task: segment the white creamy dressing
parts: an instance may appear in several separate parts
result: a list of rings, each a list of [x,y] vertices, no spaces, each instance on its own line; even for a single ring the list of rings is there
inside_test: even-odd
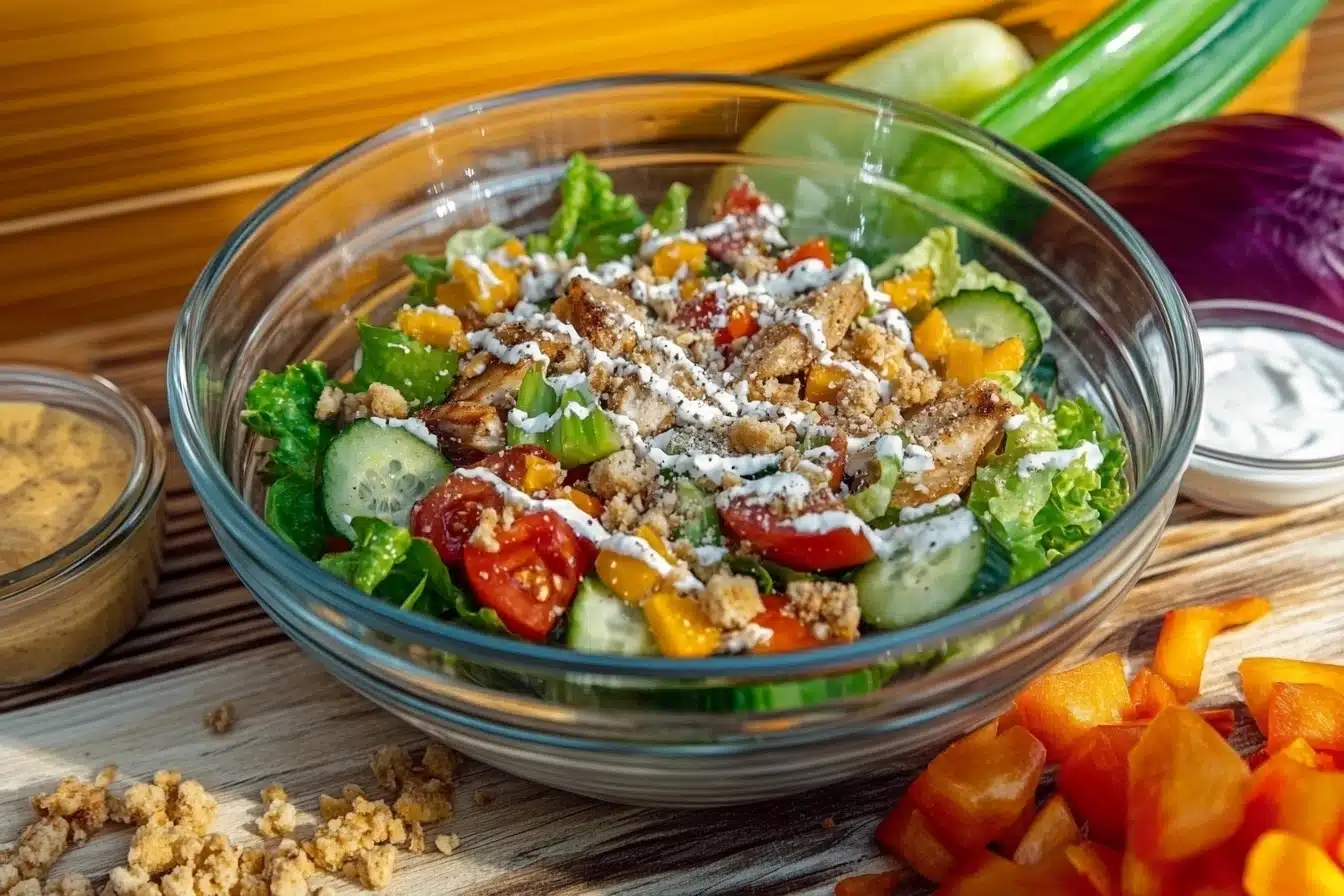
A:
[[[1025,477],[1042,470],[1063,470],[1081,458],[1089,470],[1097,470],[1103,459],[1103,453],[1095,443],[1084,441],[1074,448],[1030,453],[1020,458],[1015,468],[1019,477]]]
[[[382,428],[400,428],[434,448],[438,449],[438,440],[428,428],[424,422],[415,416],[402,419],[395,418],[369,417],[370,422]]]
[[[934,516],[943,511],[952,508],[959,507],[961,503],[960,496],[956,493],[947,495],[927,504],[901,508],[898,513],[900,523],[913,523]]]
[[[639,560],[665,579],[675,575],[674,587],[680,591],[697,591],[703,589],[703,585],[693,574],[670,563],[653,549],[645,540],[635,535],[610,533],[594,518],[580,509],[569,499],[536,499],[508,484],[491,471],[480,467],[465,467],[454,471],[453,475],[482,480],[492,486],[509,505],[527,511],[551,510],[572,527],[578,535],[593,543],[598,549],[622,554]]]
[[[1027,415],[1018,413],[1008,418],[1005,422],[1003,427],[1006,432],[1010,432],[1015,431],[1028,421]]]
[[[1204,401],[1197,438],[1200,445],[1230,453],[1264,459],[1295,460],[1320,459],[1344,453],[1344,352],[1310,335],[1261,327],[1202,327],[1200,331],[1205,373]]]

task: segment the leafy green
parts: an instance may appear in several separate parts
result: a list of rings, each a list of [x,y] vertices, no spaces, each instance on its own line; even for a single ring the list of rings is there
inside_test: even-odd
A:
[[[663,198],[649,216],[648,223],[654,231],[665,234],[678,232],[686,228],[688,221],[688,201],[691,191],[689,186],[679,183],[673,183],[666,192]]]
[[[863,490],[845,498],[846,506],[864,521],[871,521],[885,514],[891,502],[892,493],[899,481],[901,470],[901,459],[884,457],[877,460],[880,470],[878,479]]]
[[[1049,314],[1040,303],[1031,296],[1024,286],[988,269],[978,261],[962,262],[959,255],[957,230],[952,227],[934,227],[914,246],[903,254],[895,255],[873,268],[871,274],[874,281],[887,279],[902,272],[909,272],[928,267],[934,272],[934,293],[936,299],[946,298],[962,291],[992,288],[1009,294],[1032,315],[1043,340],[1049,338],[1054,326]]]
[[[458,622],[479,630],[499,634],[511,634],[494,609],[481,607],[465,589],[459,589],[454,603],[455,616]]]
[[[445,266],[450,272],[454,262],[467,255],[483,256],[502,245],[513,237],[511,233],[503,228],[491,223],[478,228],[457,231],[448,239],[445,249]]]
[[[447,568],[430,542],[422,538],[414,537],[411,541],[405,556],[392,570],[384,581],[374,589],[374,594],[405,609],[440,618],[453,616],[461,591],[452,579]]]
[[[451,272],[448,265],[444,259],[421,254],[410,254],[403,257],[403,262],[412,273],[413,280],[406,297],[406,304],[412,307],[437,303],[436,294],[438,287],[451,279]]]
[[[772,575],[765,567],[760,557],[730,554],[725,559],[726,564],[735,574],[751,576],[757,582],[759,593],[764,594],[774,593],[774,581]]]
[[[558,398],[554,389],[547,383],[541,370],[535,367],[525,375],[515,407],[529,417],[547,422],[546,428],[534,431],[511,422],[507,427],[506,437],[508,444],[541,444],[566,469],[595,462],[620,449],[622,445],[621,433],[585,387],[568,388]]]
[[[324,517],[318,506],[318,495],[315,480],[296,474],[288,474],[273,482],[267,490],[264,511],[264,519],[268,526],[301,553],[311,559],[316,559],[322,555],[326,541]]]
[[[849,242],[843,238],[831,236],[826,238],[827,245],[831,252],[834,265],[837,266],[842,265],[853,257],[854,253]]]
[[[363,391],[376,382],[396,388],[411,404],[421,406],[435,404],[443,400],[457,373],[458,357],[456,352],[427,345],[396,329],[376,326],[361,321],[358,326],[363,358],[351,386],[357,391]]]
[[[676,490],[678,510],[678,514],[684,521],[674,534],[677,539],[684,539],[695,546],[717,546],[723,543],[719,519],[714,496],[701,489],[688,479],[683,479],[677,482]]]
[[[646,220],[632,194],[617,195],[614,191],[611,179],[581,153],[573,153],[559,184],[560,204],[552,218],[547,234],[529,236],[528,249],[553,253],[584,254],[590,263],[601,263],[629,254],[634,245],[634,232]]]
[[[1026,421],[1006,435],[1003,453],[978,470],[967,505],[1011,559],[1010,584],[1016,584],[1036,575],[1089,540],[1128,500],[1128,483],[1123,474],[1127,454],[1119,434],[1106,435],[1103,417],[1082,398],[1061,402],[1052,418],[1033,404],[1021,409]],[[1081,457],[1062,469],[1044,468],[1020,475],[1017,462],[1029,453],[1077,448],[1084,440],[1096,443],[1104,457],[1097,469],[1090,469]]]
[[[325,363],[318,361],[306,361],[288,366],[281,372],[262,371],[247,392],[241,417],[242,422],[260,435],[275,440],[265,470],[267,477],[274,480],[290,475],[315,482],[321,454],[333,432],[332,427],[315,419],[317,402],[327,383]]]
[[[357,537],[351,550],[325,555],[318,564],[365,593],[371,594],[406,556],[412,541],[409,531],[402,527],[369,517],[356,517],[351,523]]]

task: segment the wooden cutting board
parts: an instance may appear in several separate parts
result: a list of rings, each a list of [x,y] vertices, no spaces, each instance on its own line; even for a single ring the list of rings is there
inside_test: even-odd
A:
[[[176,455],[169,453],[167,557],[162,587],[142,624],[92,666],[56,680],[0,695],[0,842],[15,836],[28,818],[27,797],[67,774],[89,775],[110,761],[127,777],[143,779],[160,767],[177,767],[198,778],[222,800],[220,827],[238,842],[252,842],[260,788],[279,781],[303,809],[315,811],[317,795],[352,781],[374,790],[366,756],[380,743],[423,744],[417,732],[344,689],[287,641],[242,588],[215,545]],[[407,858],[389,891],[394,896],[593,896],[619,893],[634,896],[824,896],[841,876],[892,867],[871,842],[873,827],[907,782],[897,773],[838,785],[816,793],[740,809],[681,812],[611,806],[553,791],[469,762],[463,778],[454,819],[435,828],[462,837],[458,854]],[[1153,561],[1127,600],[1076,652],[1119,650],[1134,669],[1149,659],[1165,609],[1257,591],[1275,606],[1266,620],[1217,638],[1206,668],[1201,705],[1226,705],[1238,699],[1235,663],[1248,654],[1344,660],[1344,498],[1275,517],[1233,519],[1181,502]],[[18,360],[66,366],[108,376],[142,398],[166,424],[163,361],[174,314],[160,312],[0,347],[0,362]],[[103,873],[124,860],[128,834],[106,833],[62,860],[56,869]],[[237,708],[238,722],[226,736],[206,732],[201,716],[227,699]],[[1241,708],[1233,743],[1248,753],[1262,742]],[[913,877],[898,896],[928,892]],[[484,808],[471,799],[477,789],[495,796]],[[342,884],[343,896],[360,891]]]

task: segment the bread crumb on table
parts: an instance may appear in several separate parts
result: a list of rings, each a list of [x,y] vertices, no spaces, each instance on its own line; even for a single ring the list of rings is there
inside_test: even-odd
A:
[[[494,800],[494,796],[490,791],[478,790],[472,793],[472,800],[475,805],[479,807],[484,807],[489,805]]]
[[[446,835],[440,835],[435,838],[435,848],[441,853],[445,855],[451,855],[460,845],[460,837],[456,834],[450,834]]]
[[[234,705],[227,701],[205,714],[205,726],[214,733],[222,734],[229,732],[232,728],[236,718]]]

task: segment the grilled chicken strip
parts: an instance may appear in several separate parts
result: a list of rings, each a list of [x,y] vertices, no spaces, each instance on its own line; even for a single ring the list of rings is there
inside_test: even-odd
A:
[[[419,416],[429,430],[437,438],[440,451],[447,457],[457,463],[473,462],[483,456],[504,449],[506,430],[498,408],[486,402],[458,400],[424,410]]]
[[[760,390],[767,381],[802,373],[817,359],[819,349],[794,321],[775,323],[761,331],[752,341],[745,359],[745,370],[749,383],[749,390]],[[856,280],[830,282],[793,307],[817,320],[827,348],[832,349],[839,345],[851,325],[865,307],[867,301],[861,281]]]
[[[932,457],[933,467],[917,475],[902,478],[892,496],[892,506],[905,507],[927,503],[947,495],[960,493],[971,483],[980,459],[1002,434],[1004,422],[1015,410],[992,381],[980,381],[961,391],[946,390],[940,397],[914,414],[908,421],[906,431],[911,441],[927,450]]]

